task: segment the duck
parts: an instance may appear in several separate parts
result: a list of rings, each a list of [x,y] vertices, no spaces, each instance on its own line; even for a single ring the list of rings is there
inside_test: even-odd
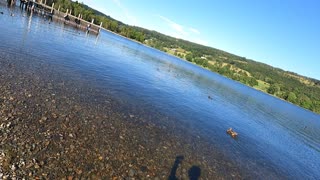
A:
[[[212,100],[213,99],[209,94],[208,99]]]
[[[4,12],[0,12],[0,14],[4,14]]]
[[[226,131],[232,138],[236,138],[238,135],[237,131],[236,133],[232,128],[230,128]]]

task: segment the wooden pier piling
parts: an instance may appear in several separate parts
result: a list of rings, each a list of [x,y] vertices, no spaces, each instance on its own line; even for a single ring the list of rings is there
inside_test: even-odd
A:
[[[67,8],[66,12],[64,12],[60,11],[61,8],[59,4],[58,9],[55,9],[55,3],[52,3],[49,7],[46,3],[48,2],[45,0],[42,4],[43,0],[39,1],[33,1],[31,4],[31,1],[26,1],[22,0],[20,6],[21,8],[32,12],[39,13],[39,15],[42,15],[48,17],[52,20],[60,21],[65,23],[76,28],[86,31],[88,26],[90,26],[89,30],[87,32],[94,34],[99,34],[101,30],[102,29],[103,29],[102,25],[102,21],[99,25],[94,24],[94,19],[91,20],[91,22],[87,21],[83,19],[83,16],[80,12],[77,17],[75,13],[75,16],[72,15],[72,10]],[[11,3],[15,0],[6,0]]]
[[[99,34],[102,28],[102,23],[101,21],[99,29]]]
[[[52,3],[51,11],[51,15],[53,13],[54,9],[54,3]]]

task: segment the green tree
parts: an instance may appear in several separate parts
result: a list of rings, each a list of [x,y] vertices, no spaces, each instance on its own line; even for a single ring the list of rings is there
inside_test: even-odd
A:
[[[286,100],[290,102],[295,103],[297,98],[295,93],[291,92],[289,92],[289,93]]]
[[[111,31],[116,32],[118,28],[118,23],[116,21],[112,21],[111,20],[110,25],[109,27]]]
[[[188,61],[192,62],[193,58],[193,55],[190,53],[188,53],[185,57],[187,61]]]
[[[267,91],[268,93],[273,95],[280,91],[280,88],[278,84],[271,84]]]

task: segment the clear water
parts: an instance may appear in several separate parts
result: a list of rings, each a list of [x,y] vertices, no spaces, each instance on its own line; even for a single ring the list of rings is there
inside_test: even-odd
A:
[[[83,32],[58,23],[49,22],[36,16],[30,16],[24,12],[17,9],[12,10],[16,16],[10,16],[11,10],[1,4],[0,9],[4,14],[0,16],[0,51],[18,54],[32,61],[32,57],[42,59],[44,63],[50,63],[58,70],[67,70],[77,75],[80,80],[88,80],[100,87],[105,89],[115,97],[131,106],[158,111],[167,115],[175,117],[177,123],[185,126],[188,133],[198,133],[216,147],[229,156],[241,167],[256,165],[259,168],[269,168],[280,171],[288,177],[299,179],[320,179],[320,116],[316,114],[253,89],[201,68],[182,60],[159,51],[131,41],[108,32],[102,32],[99,36],[87,35]],[[233,127],[239,134],[239,138],[235,140],[231,139],[225,132],[229,127]],[[214,100],[208,99],[210,95]]]

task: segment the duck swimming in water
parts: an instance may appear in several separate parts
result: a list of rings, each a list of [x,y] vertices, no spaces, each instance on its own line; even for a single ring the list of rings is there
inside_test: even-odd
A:
[[[238,132],[237,134],[232,128],[229,128],[227,131],[227,132],[232,138],[236,138],[238,136]]]

